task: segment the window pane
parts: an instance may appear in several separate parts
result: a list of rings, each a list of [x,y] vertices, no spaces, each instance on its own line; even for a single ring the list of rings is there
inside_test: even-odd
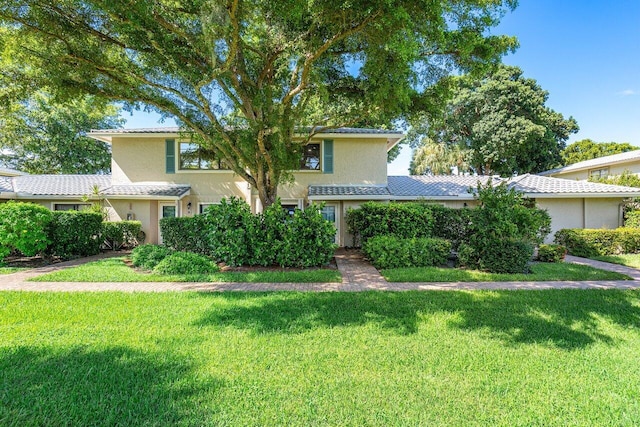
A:
[[[300,170],[320,170],[320,144],[307,144],[304,149],[303,157],[301,163]]]
[[[180,160],[179,158],[180,169],[203,170],[209,170],[228,169],[215,155],[212,151],[202,147],[197,144],[188,142],[181,142],[180,145]]]
[[[163,206],[162,209],[162,216],[163,218],[172,217],[176,217],[176,206]]]
[[[321,212],[323,219],[324,219],[333,223],[335,223],[336,219],[336,217],[335,206],[324,206]]]

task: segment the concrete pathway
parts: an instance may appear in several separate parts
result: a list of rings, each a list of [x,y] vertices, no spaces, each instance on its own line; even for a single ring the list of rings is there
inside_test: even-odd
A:
[[[63,292],[82,291],[164,292],[169,291],[310,291],[314,292],[335,291],[344,291],[348,292],[374,290],[398,291],[417,290],[531,290],[556,289],[640,289],[640,271],[632,268],[577,257],[567,256],[567,262],[589,265],[606,270],[615,271],[628,275],[635,280],[625,281],[603,281],[581,282],[564,281],[534,282],[478,282],[416,283],[389,283],[367,262],[363,258],[359,251],[341,249],[336,252],[336,261],[343,278],[341,283],[194,283],[172,282],[136,283],[104,282],[100,283],[86,282],[27,282],[28,279],[45,273],[75,266],[80,264],[122,254],[109,252],[96,256],[6,275],[0,275],[0,291],[18,290],[23,291],[59,291]]]

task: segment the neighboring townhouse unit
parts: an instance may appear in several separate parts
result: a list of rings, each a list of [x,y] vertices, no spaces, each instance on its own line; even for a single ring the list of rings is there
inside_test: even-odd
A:
[[[590,178],[598,178],[621,175],[623,172],[628,171],[634,174],[640,174],[640,150],[626,152],[592,159],[576,163],[563,167],[541,172],[540,175],[567,179],[582,180],[587,180]]]
[[[0,177],[0,200],[17,199],[37,202],[53,210],[82,209],[82,196],[98,192],[103,197],[111,220],[135,219],[141,221],[148,242],[161,242],[159,219],[163,217],[195,215],[226,197],[235,196],[247,201],[254,213],[262,209],[255,190],[233,172],[224,169],[224,164],[183,137],[177,128],[150,128],[144,129],[121,129],[93,131],[88,136],[110,143],[112,150],[112,175],[19,175]],[[307,147],[299,170],[294,172],[294,182],[279,187],[279,195],[285,209],[304,208],[311,203],[324,204],[323,217],[334,222],[337,228],[336,241],[341,247],[353,244],[345,223],[347,211],[367,201],[422,201],[460,208],[476,204],[473,193],[479,182],[486,184],[490,178],[473,176],[387,176],[387,152],[405,136],[401,132],[375,129],[342,128],[330,130],[315,136]],[[548,210],[552,218],[553,231],[563,228],[615,228],[622,224],[622,206],[626,198],[640,197],[640,189],[539,176],[529,174],[507,179],[496,177],[491,178],[493,184],[504,182],[537,202],[538,206]]]

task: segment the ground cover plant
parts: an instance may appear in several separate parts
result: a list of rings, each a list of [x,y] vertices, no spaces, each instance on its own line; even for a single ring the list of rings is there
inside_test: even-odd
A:
[[[337,425],[350,426],[431,425],[636,425],[640,415],[640,366],[636,360],[640,350],[640,293],[633,291],[552,291],[353,293],[0,293],[0,382],[0,425]]]
[[[341,282],[341,277],[339,271],[332,269],[289,270],[269,271],[220,272],[206,274],[198,273],[175,275],[162,274],[145,270],[134,269],[125,263],[125,258],[117,257],[88,263],[79,266],[53,272],[30,279],[30,281],[43,282],[167,282],[241,282],[264,283],[280,283],[284,282],[297,283],[326,282]]]
[[[531,272],[510,274],[506,273],[491,273],[482,271],[451,268],[427,267],[399,268],[382,270],[381,273],[388,282],[493,282],[516,281],[586,281],[609,280],[631,280],[628,276],[619,273],[606,271],[583,265],[563,263],[535,263],[530,266]]]

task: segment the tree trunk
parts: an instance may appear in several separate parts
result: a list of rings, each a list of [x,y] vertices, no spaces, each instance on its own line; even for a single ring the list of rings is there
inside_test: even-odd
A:
[[[277,196],[278,188],[277,180],[271,180],[267,171],[261,171],[256,182],[256,188],[263,210],[267,208],[273,204],[277,200]]]

